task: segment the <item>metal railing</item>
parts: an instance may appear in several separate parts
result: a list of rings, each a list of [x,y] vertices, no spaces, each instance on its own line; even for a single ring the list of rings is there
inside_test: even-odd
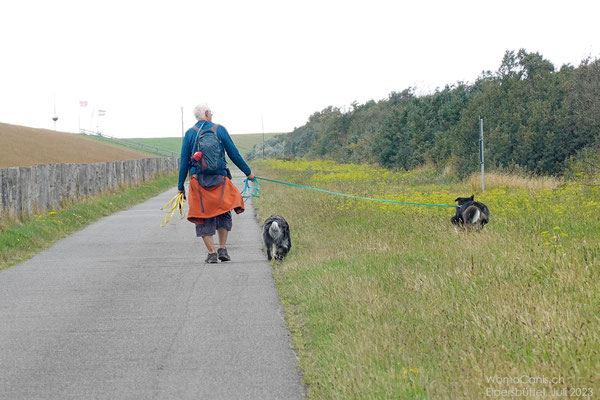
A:
[[[118,138],[95,131],[88,130],[84,129],[80,129],[80,133],[91,136],[97,136],[102,138],[110,142],[138,150],[142,150],[146,152],[155,154],[160,156],[171,157],[179,157],[179,154],[172,151],[149,145],[129,140]]]

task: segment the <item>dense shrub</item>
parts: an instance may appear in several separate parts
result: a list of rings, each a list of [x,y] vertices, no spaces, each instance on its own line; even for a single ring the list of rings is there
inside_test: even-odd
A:
[[[423,96],[416,95],[413,88],[391,93],[387,99],[360,104],[354,103],[348,112],[331,106],[310,116],[307,123],[287,135],[274,138],[267,142],[264,153],[267,157],[290,158],[326,158],[344,162],[358,162],[377,163],[384,167],[410,169],[425,164],[442,166],[451,165],[459,176],[466,176],[479,168],[479,117],[483,118],[486,166],[503,169],[519,167],[530,173],[561,175],[574,155],[600,142],[600,60],[585,59],[577,68],[566,64],[557,70],[552,63],[537,53],[529,53],[522,49],[517,52],[507,50],[497,71],[482,73],[474,83],[459,82]],[[252,158],[263,157],[262,144],[253,150]]]

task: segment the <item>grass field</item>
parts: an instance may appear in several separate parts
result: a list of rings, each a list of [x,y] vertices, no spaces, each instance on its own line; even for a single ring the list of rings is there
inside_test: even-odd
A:
[[[514,397],[537,390],[537,398],[551,398],[554,389],[598,399],[600,383],[600,187],[551,179],[525,179],[489,173],[485,193],[478,193],[478,178],[459,182],[425,169],[408,172],[395,172],[363,166],[304,161],[264,161],[253,164],[256,175],[345,193],[394,200],[451,205],[456,197],[473,194],[491,209],[491,222],[481,232],[455,231],[450,222],[454,209],[380,203],[349,199],[262,181],[260,199],[254,200],[263,220],[271,214],[281,214],[290,222],[293,250],[283,263],[273,265],[278,288],[311,399],[374,399],[480,399],[503,394]]]
[[[41,164],[64,163],[87,163],[146,158],[147,154],[142,153],[110,144],[92,140],[85,136],[49,130],[32,128],[22,126],[0,123],[0,168],[16,166],[29,166]]]
[[[0,226],[0,270],[21,262],[33,256],[57,241],[103,217],[135,205],[155,196],[174,186],[177,179],[175,175],[168,175],[149,182],[144,183],[137,187],[109,192],[85,199],[80,202],[69,204],[62,208],[50,211],[44,214],[25,218],[19,221],[2,220]]]
[[[124,139],[124,140],[143,144],[156,147],[174,152],[179,155],[181,149],[181,145],[182,139],[179,137],[167,137],[163,138],[138,138]]]
[[[263,134],[259,133],[254,134],[236,134],[231,136],[234,142],[242,155],[251,150],[254,146],[262,143],[263,139]],[[264,140],[266,141],[273,137],[282,134],[280,133],[264,133]]]
[[[175,152],[179,154],[181,150],[181,145],[182,141],[181,137],[168,137],[166,138],[145,138],[125,139],[132,141],[168,150]],[[262,143],[263,135],[261,134],[235,134],[230,136],[243,156],[247,151],[251,150],[254,145]],[[278,135],[278,133],[265,133],[265,141],[272,137]]]
[[[179,137],[168,137],[164,138],[143,138],[123,139],[133,143],[142,144],[149,146],[153,146],[161,149],[168,150],[180,155],[182,139]],[[241,154],[245,157],[245,155],[254,145],[262,143],[263,138],[263,134],[240,134],[236,135],[231,135],[232,139]],[[278,133],[269,133],[264,135],[264,139],[265,141],[272,137],[280,134]],[[227,163],[230,169],[237,169],[237,168],[228,157]],[[107,139],[96,136],[91,136],[89,137],[98,141],[103,141],[107,142]],[[156,156],[154,153],[146,153],[150,156]],[[128,148],[125,145],[124,148]]]
[[[173,151],[180,155],[182,139],[179,137],[172,137],[168,138],[145,138],[125,139],[130,141],[156,147],[163,149]],[[237,135],[231,135],[232,139],[243,157],[254,145],[262,143],[263,138],[263,134],[239,134]],[[233,170],[237,168],[228,157],[227,159],[228,167]],[[280,134],[277,133],[269,133],[265,135],[265,141],[272,137]]]

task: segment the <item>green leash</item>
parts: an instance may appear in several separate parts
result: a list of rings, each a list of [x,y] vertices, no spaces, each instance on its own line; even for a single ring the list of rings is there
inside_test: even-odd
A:
[[[408,205],[417,205],[435,207],[441,207],[456,208],[456,205],[449,205],[433,204],[409,202],[381,199],[371,198],[335,192],[301,185],[290,183],[259,177],[255,177],[254,184],[254,188],[250,194],[246,194],[246,191],[250,189],[249,181],[247,177],[245,180],[245,186],[242,195],[245,200],[251,197],[260,198],[259,193],[260,187],[257,180],[267,181],[284,185],[316,191],[356,199],[392,203]]]
[[[253,181],[254,186],[252,190],[250,190],[249,180],[247,177],[244,181],[245,185],[243,191],[242,190],[242,195],[244,202],[246,202],[248,198],[255,197],[255,198],[259,198],[260,186],[258,180],[255,178]],[[246,193],[248,190],[248,194]]]

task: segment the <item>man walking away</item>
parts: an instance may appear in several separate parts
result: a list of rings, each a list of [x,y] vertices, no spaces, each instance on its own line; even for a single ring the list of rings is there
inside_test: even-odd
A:
[[[195,224],[197,237],[201,237],[208,251],[205,263],[217,263],[231,260],[226,247],[228,234],[232,227],[231,209],[238,213],[244,212],[244,203],[241,194],[231,181],[231,176],[226,166],[225,151],[233,163],[251,180],[255,179],[251,170],[238,151],[225,127],[212,123],[213,113],[207,104],[199,104],[194,109],[194,114],[198,122],[186,132],[181,149],[178,190],[185,195],[184,183],[189,171],[190,176],[189,207],[188,220]],[[215,245],[213,235],[218,234],[219,247],[215,252]]]

